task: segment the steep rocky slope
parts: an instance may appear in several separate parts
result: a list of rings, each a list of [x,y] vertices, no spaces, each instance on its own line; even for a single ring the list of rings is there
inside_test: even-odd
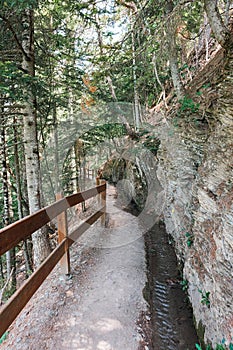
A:
[[[164,191],[165,202],[164,217],[167,230],[174,240],[178,257],[184,266],[184,279],[188,281],[188,291],[193,308],[197,326],[206,343],[217,344],[225,341],[226,345],[233,341],[233,309],[232,302],[233,280],[233,118],[232,90],[233,86],[233,57],[229,56],[225,59],[217,60],[218,64],[213,66],[213,61],[209,62],[210,76],[200,73],[199,80],[204,77],[203,85],[197,84],[199,90],[192,90],[193,95],[184,109],[184,102],[170,117],[160,114],[152,117],[161,142],[158,154],[158,169],[157,174]],[[195,101],[196,96],[199,100],[200,106]],[[219,54],[223,58],[222,49]],[[209,72],[207,66],[204,72]]]

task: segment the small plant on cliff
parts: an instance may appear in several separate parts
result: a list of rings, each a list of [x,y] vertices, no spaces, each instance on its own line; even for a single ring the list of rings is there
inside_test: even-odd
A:
[[[227,350],[227,347],[225,345],[221,344],[217,344],[214,350]],[[199,350],[204,350],[199,344],[195,344],[196,349]],[[212,350],[212,347],[209,345],[208,344],[205,350]],[[233,350],[233,345],[231,342],[229,345],[229,350]]]
[[[202,350],[202,348],[199,344],[195,344],[196,349],[198,350]],[[209,345],[207,345],[206,350],[211,350],[211,346]]]
[[[187,241],[186,242],[188,247],[190,248],[192,245],[194,241],[194,239],[193,235],[188,232],[184,235],[187,237]]]
[[[199,289],[198,290],[201,294],[201,303],[205,305],[209,308],[210,306],[210,299],[209,301],[210,292],[205,292]]]
[[[186,292],[188,289],[188,281],[189,280],[185,279],[180,282],[180,283],[182,287],[182,290]]]
[[[187,97],[186,95],[180,102],[181,104],[180,110],[181,112],[188,111],[192,112],[193,113],[197,112],[199,109],[200,105],[199,103],[195,103],[192,99]]]
[[[0,339],[0,344],[1,344],[6,340],[9,333],[8,330],[7,333],[6,331]]]

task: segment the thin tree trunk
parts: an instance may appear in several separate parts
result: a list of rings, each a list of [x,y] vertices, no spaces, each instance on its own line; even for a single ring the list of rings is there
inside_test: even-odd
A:
[[[4,278],[3,267],[2,256],[0,256],[0,276],[3,281]]]
[[[206,62],[208,62],[209,58],[209,39],[207,27],[208,27],[208,20],[206,14],[204,20],[205,31],[204,36],[205,34],[205,41],[206,57]]]
[[[10,205],[11,201],[10,200],[10,195],[8,179],[7,162],[6,138],[6,128],[4,114],[4,107],[2,104],[0,114],[1,112],[0,118],[1,118],[0,122],[1,126],[1,142],[2,164],[2,170],[3,192],[3,205],[4,209],[3,216],[3,223],[4,227],[10,225],[10,212],[11,214]],[[14,292],[16,285],[16,280],[15,257],[15,248],[6,252],[6,265],[7,277],[10,281],[8,288]],[[12,268],[14,269],[13,274],[11,274]]]
[[[16,289],[16,249],[15,247],[10,250],[10,263],[11,271],[10,271],[8,276],[10,279],[9,288],[12,294]],[[8,174],[7,184],[8,188],[9,214],[9,224],[13,222],[14,216],[14,214],[12,206],[12,194],[10,190],[11,186],[12,188],[10,181],[10,176],[9,172],[7,172]]]
[[[86,158],[84,153],[83,164],[83,177],[82,190],[85,190],[86,188]],[[82,203],[82,211],[85,212],[86,210],[86,205],[85,201],[83,202]]]
[[[22,153],[22,161],[21,165],[22,171],[21,170],[22,178],[22,193],[24,193],[24,197],[26,202],[26,205],[23,205],[23,217],[24,217],[30,214],[29,207],[28,193],[27,186],[26,165],[26,164],[24,148],[23,146]],[[33,270],[33,252],[32,241],[32,237],[30,236],[27,240],[27,249],[31,268],[32,266],[32,272]]]
[[[162,92],[162,95],[165,107],[167,108],[168,107],[166,101],[166,94],[165,89],[159,77],[157,69],[156,60],[155,54],[153,54],[152,63],[153,64],[154,72],[156,79],[158,83],[161,88]]]
[[[33,213],[40,209],[41,205],[40,182],[40,173],[39,158],[37,133],[35,101],[35,97],[33,94],[32,83],[26,92],[27,100],[25,104],[24,127],[24,143],[26,166],[27,185],[29,202],[30,213]],[[22,40],[22,46],[25,53],[23,56],[22,68],[32,79],[35,75],[34,62],[34,21],[33,10],[25,10],[22,22],[23,27]],[[33,258],[35,267],[38,267],[43,260],[47,257],[50,251],[49,243],[46,235],[44,235],[42,230],[39,230],[32,235],[33,251]]]
[[[79,174],[80,164],[79,147],[80,144],[78,140],[76,140],[74,146],[75,163],[75,171],[76,187],[76,191],[78,192],[80,191],[79,180]]]
[[[24,194],[24,197],[23,202],[25,202],[23,206],[23,216],[25,216],[29,215],[30,211],[29,210],[29,202],[28,198],[27,181],[26,170],[26,166],[25,151],[23,146],[22,151],[22,162],[21,166],[22,180],[22,194]]]
[[[2,160],[1,164],[2,168],[2,177],[3,199],[3,226],[7,226],[10,222],[9,217],[9,203],[8,182],[7,164],[6,147],[6,134],[4,114],[4,107],[2,104],[0,114],[1,112],[1,146]],[[9,277],[11,272],[11,255],[9,250],[7,253],[6,251],[6,263],[7,277]]]
[[[20,220],[24,217],[23,213],[22,196],[21,185],[20,164],[19,158],[18,141],[18,133],[16,127],[17,122],[17,118],[15,116],[14,119],[14,123],[13,127],[14,137],[14,154],[15,172],[16,182],[17,194],[17,198],[18,216]],[[29,277],[30,273],[32,270],[32,266],[29,252],[27,239],[25,239],[23,245],[23,249],[26,268],[26,277]]]
[[[134,106],[135,124],[135,130],[138,131],[140,127],[140,116],[139,101],[139,97],[137,89],[137,74],[136,63],[135,44],[135,40],[134,35],[133,26],[131,26],[131,30],[132,46],[132,55],[133,63],[132,67],[133,73],[133,77],[134,95]]]
[[[59,162],[58,143],[58,129],[57,131],[58,124],[57,117],[56,104],[54,104],[53,109],[53,133],[54,151],[54,174],[55,186],[54,184],[55,192],[56,194],[60,192],[61,190],[60,180],[59,175]]]
[[[225,25],[227,26],[229,23],[230,16],[229,14],[231,2],[232,1],[228,0],[226,1],[225,10]]]
[[[178,99],[182,99],[184,96],[184,91],[182,83],[180,77],[178,66],[178,53],[176,41],[176,28],[175,21],[173,17],[172,13],[174,6],[173,2],[172,0],[168,0],[166,4],[167,18],[166,26],[167,40],[168,51],[170,68],[173,85],[177,95]]]

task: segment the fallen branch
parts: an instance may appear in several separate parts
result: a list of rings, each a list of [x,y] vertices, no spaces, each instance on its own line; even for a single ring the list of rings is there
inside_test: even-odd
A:
[[[14,268],[12,268],[11,272],[6,281],[3,287],[0,291],[0,305],[2,305],[2,299],[4,292],[6,289],[10,281],[13,274]]]

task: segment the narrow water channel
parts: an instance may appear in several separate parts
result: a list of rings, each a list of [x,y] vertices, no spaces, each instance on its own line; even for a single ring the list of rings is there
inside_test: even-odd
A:
[[[199,343],[193,322],[192,310],[187,301],[187,296],[182,289],[178,267],[177,260],[173,246],[169,242],[168,236],[163,224],[156,224],[145,236],[145,243],[147,255],[148,279],[147,293],[151,309],[153,336],[153,350],[191,350],[195,349],[195,343]]]

